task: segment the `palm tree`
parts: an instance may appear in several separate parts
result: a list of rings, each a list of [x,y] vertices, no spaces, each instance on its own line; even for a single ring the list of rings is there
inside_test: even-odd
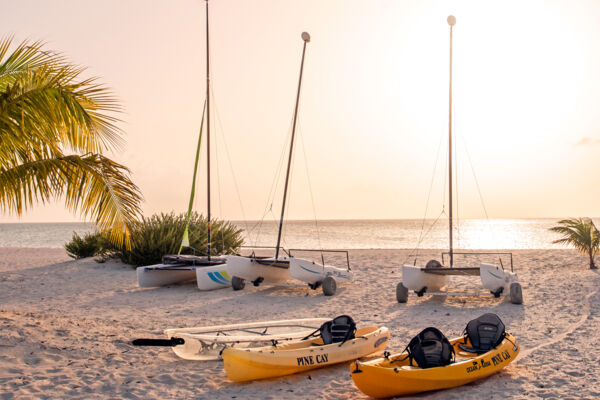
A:
[[[551,231],[559,233],[563,236],[561,239],[554,240],[553,243],[562,243],[571,245],[580,252],[589,256],[590,269],[597,269],[593,258],[600,249],[600,234],[593,221],[589,218],[572,218],[559,221],[557,226],[550,228]]]
[[[63,198],[67,208],[73,211],[79,211],[83,217],[92,218],[100,231],[110,231],[110,239],[114,244],[130,246],[130,225],[139,218],[141,196],[139,188],[131,181],[128,168],[102,155],[104,151],[119,150],[122,143],[122,133],[115,125],[118,121],[113,115],[120,110],[120,106],[107,88],[97,83],[95,78],[81,79],[83,68],[71,64],[60,54],[43,50],[43,43],[23,41],[9,53],[13,38],[0,40],[0,209],[4,213],[21,215],[35,204]]]

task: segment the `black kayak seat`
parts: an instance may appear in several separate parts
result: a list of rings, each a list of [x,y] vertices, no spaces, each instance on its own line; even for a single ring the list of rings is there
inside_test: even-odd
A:
[[[468,352],[475,353],[484,353],[489,351],[498,346],[503,340],[505,336],[505,325],[497,315],[493,313],[487,313],[469,322],[465,329],[465,338],[469,340],[471,346],[467,346],[465,339],[465,344],[459,344],[459,348]]]
[[[350,316],[345,315],[341,315],[323,324],[319,330],[324,345],[335,343],[342,343],[355,338],[356,324]]]

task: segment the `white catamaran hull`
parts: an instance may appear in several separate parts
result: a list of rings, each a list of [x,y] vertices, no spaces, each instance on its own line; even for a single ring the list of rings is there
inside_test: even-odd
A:
[[[256,322],[249,323],[203,327],[168,329],[164,331],[169,339],[175,337],[184,339],[184,344],[171,347],[176,355],[187,360],[216,360],[221,359],[221,352],[226,347],[257,347],[290,340],[300,340],[311,334],[329,319],[325,318],[312,318],[308,319],[302,319]]]
[[[196,274],[195,267],[191,266],[177,266],[162,264],[158,264],[154,265],[138,267],[136,270],[138,286],[141,287],[157,287],[180,283],[190,282],[196,279]]]
[[[323,281],[327,276],[331,276],[338,280],[340,279],[345,280],[352,280],[352,273],[348,270],[328,265],[324,265],[318,264],[312,261],[292,257],[290,260],[290,275],[294,278],[312,285]]]
[[[260,278],[265,282],[274,283],[284,283],[291,279],[289,268],[288,257],[279,257],[276,262],[274,259],[257,259],[248,257],[236,256],[228,256],[227,259],[228,268],[230,276],[235,276],[253,282]]]
[[[198,289],[205,291],[231,287],[231,276],[228,271],[228,263],[218,265],[202,267],[196,267],[196,278]]]
[[[446,285],[446,276],[427,273],[423,271],[420,267],[404,265],[402,268],[402,283],[407,289],[419,292],[425,288],[429,292],[434,292],[438,291]]]
[[[482,263],[480,265],[480,275],[483,287],[493,292],[498,292],[501,287],[502,289],[502,293],[506,294],[510,293],[510,284],[519,282],[516,274],[512,272],[506,271],[494,265]]]
[[[140,267],[136,269],[138,284],[139,287],[157,287],[196,281],[197,285],[200,290],[212,290],[224,288],[231,286],[231,277],[228,272],[226,263],[218,263],[211,265],[204,265],[200,264],[192,265],[162,264]]]

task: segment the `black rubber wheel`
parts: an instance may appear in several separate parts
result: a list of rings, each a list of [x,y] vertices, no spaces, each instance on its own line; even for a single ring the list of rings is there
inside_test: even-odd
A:
[[[245,285],[245,280],[236,276],[233,276],[231,282],[232,287],[234,291],[236,291],[244,289]]]
[[[331,296],[335,294],[336,293],[337,285],[335,279],[331,276],[327,276],[322,282],[322,290],[324,295],[327,296]]]
[[[409,293],[407,288],[401,282],[397,285],[396,290],[396,297],[398,302],[401,303],[407,303]]]
[[[522,289],[520,284],[516,282],[510,284],[510,300],[512,304],[522,304],[523,300]]]

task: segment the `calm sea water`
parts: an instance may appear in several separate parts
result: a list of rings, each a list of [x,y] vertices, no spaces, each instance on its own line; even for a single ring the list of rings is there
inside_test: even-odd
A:
[[[439,221],[435,225],[430,221],[414,220],[326,220],[317,222],[311,221],[290,221],[286,223],[282,243],[287,248],[358,249],[409,249],[420,248],[445,249],[448,245],[448,229],[446,221]],[[558,236],[547,230],[556,223],[557,219],[505,219],[483,220],[461,220],[454,232],[455,247],[465,249],[539,249],[562,248],[550,242]],[[0,224],[0,247],[46,247],[61,248],[72,236],[73,232],[82,233],[93,231],[93,225],[84,223],[19,223],[17,224]],[[275,246],[278,223],[271,221],[261,223],[257,221],[241,222],[237,221],[237,225],[245,230],[246,244],[252,245]]]

